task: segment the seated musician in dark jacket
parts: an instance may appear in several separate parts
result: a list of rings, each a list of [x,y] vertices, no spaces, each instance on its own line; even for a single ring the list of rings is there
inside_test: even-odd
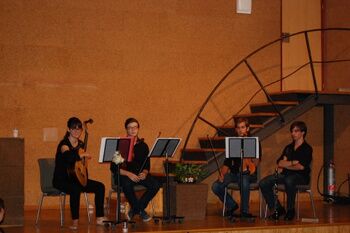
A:
[[[160,188],[159,182],[149,174],[150,170],[150,162],[149,158],[147,158],[149,151],[148,145],[144,141],[138,137],[139,128],[140,126],[138,121],[134,118],[128,118],[125,122],[125,126],[126,132],[128,137],[135,137],[134,144],[133,153],[133,157],[131,161],[125,161],[122,165],[120,171],[120,180],[122,189],[127,199],[131,206],[131,208],[127,214],[128,220],[131,220],[137,213],[141,217],[144,222],[150,221],[152,219],[145,210],[148,204],[157,193]],[[147,188],[146,192],[138,200],[133,187],[137,185],[141,185]],[[116,165],[113,163],[111,163],[111,169],[114,174],[115,183],[117,183]],[[145,161],[146,161],[145,165],[141,172],[140,170]]]
[[[276,219],[285,214],[284,220],[292,220],[295,216],[295,209],[296,185],[308,184],[310,180],[310,164],[312,160],[312,148],[305,140],[307,132],[307,127],[305,123],[301,121],[296,121],[291,124],[290,129],[291,136],[293,141],[288,145],[284,149],[281,156],[277,159],[277,167],[283,171],[277,174],[277,178],[275,174],[272,174],[262,179],[259,184],[261,191],[270,210],[276,209],[277,214],[271,214],[270,218]],[[278,200],[275,207],[275,202],[273,188],[276,182],[279,184],[284,184],[287,196],[287,213]]]

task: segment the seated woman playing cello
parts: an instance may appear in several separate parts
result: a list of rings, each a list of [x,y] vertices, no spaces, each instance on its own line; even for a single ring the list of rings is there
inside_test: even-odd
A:
[[[96,225],[103,225],[104,217],[104,203],[105,189],[104,185],[100,182],[88,179],[87,180],[86,185],[79,182],[77,178],[72,175],[70,175],[68,171],[74,167],[76,163],[86,158],[90,159],[91,158],[87,153],[79,154],[79,149],[83,147],[84,143],[79,139],[82,133],[82,123],[77,117],[73,117],[68,120],[67,125],[68,129],[66,134],[57,147],[55,162],[55,168],[53,182],[53,186],[61,191],[70,195],[70,207],[73,223],[70,228],[74,230],[78,228],[79,213],[80,199],[80,195],[82,192],[93,193],[95,194],[96,218]]]

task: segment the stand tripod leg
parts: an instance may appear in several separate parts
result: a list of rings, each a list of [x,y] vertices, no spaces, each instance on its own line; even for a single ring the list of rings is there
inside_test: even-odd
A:
[[[175,224],[176,220],[178,223],[182,223],[184,219],[184,217],[182,216],[171,215],[170,210],[170,190],[169,171],[169,167],[168,158],[166,154],[166,161],[165,159],[166,169],[166,185],[165,189],[166,195],[165,194],[166,200],[166,211],[165,216],[163,213],[163,217],[158,217],[154,216],[153,218],[155,223],[158,224],[161,219],[162,223],[167,223],[174,222]]]

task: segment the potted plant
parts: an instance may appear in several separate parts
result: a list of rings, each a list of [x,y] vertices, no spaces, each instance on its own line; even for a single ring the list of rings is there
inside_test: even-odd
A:
[[[206,215],[206,210],[208,194],[208,185],[204,183],[199,183],[200,179],[205,177],[206,173],[200,165],[186,163],[176,163],[172,172],[175,176],[176,183],[172,183],[169,188],[170,188],[169,193],[171,193],[170,198],[170,215],[181,216],[188,220],[203,220]],[[166,204],[162,205],[166,207]]]
[[[177,163],[174,170],[175,180],[179,183],[194,183],[198,180],[204,176],[204,174],[205,174],[200,165],[184,163]]]

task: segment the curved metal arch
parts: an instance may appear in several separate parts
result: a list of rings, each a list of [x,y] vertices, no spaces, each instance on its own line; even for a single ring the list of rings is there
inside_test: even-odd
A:
[[[197,113],[195,118],[190,128],[184,143],[183,150],[182,154],[183,155],[194,128],[199,118],[200,119],[213,127],[215,127],[214,125],[204,119],[200,116],[203,111],[210,100],[217,90],[233,71],[242,64],[245,63],[247,64],[249,69],[249,63],[246,61],[255,54],[264,49],[278,42],[282,42],[282,40],[302,34],[304,33],[308,51],[310,62],[306,64],[310,64],[312,66],[311,68],[313,76],[316,95],[316,99],[318,95],[318,91],[313,69],[313,63],[317,63],[312,60],[308,38],[308,34],[313,32],[334,31],[350,31],[350,28],[325,28],[323,29],[314,29],[306,30],[298,32],[288,35],[284,35],[279,38],[272,41],[260,47],[249,54],[240,61],[229,70],[214,87],[207,97]],[[253,73],[252,73],[258,83],[259,83],[261,88],[256,92],[264,91],[268,99],[271,101],[268,94],[264,89],[265,86],[262,86],[257,76]],[[283,122],[283,117],[275,107],[280,116]],[[252,100],[252,97],[248,103]],[[247,104],[243,105],[247,107]],[[344,61],[349,61],[347,60],[341,60]],[[182,160],[182,155],[180,159]],[[257,93],[253,94],[256,95]]]

